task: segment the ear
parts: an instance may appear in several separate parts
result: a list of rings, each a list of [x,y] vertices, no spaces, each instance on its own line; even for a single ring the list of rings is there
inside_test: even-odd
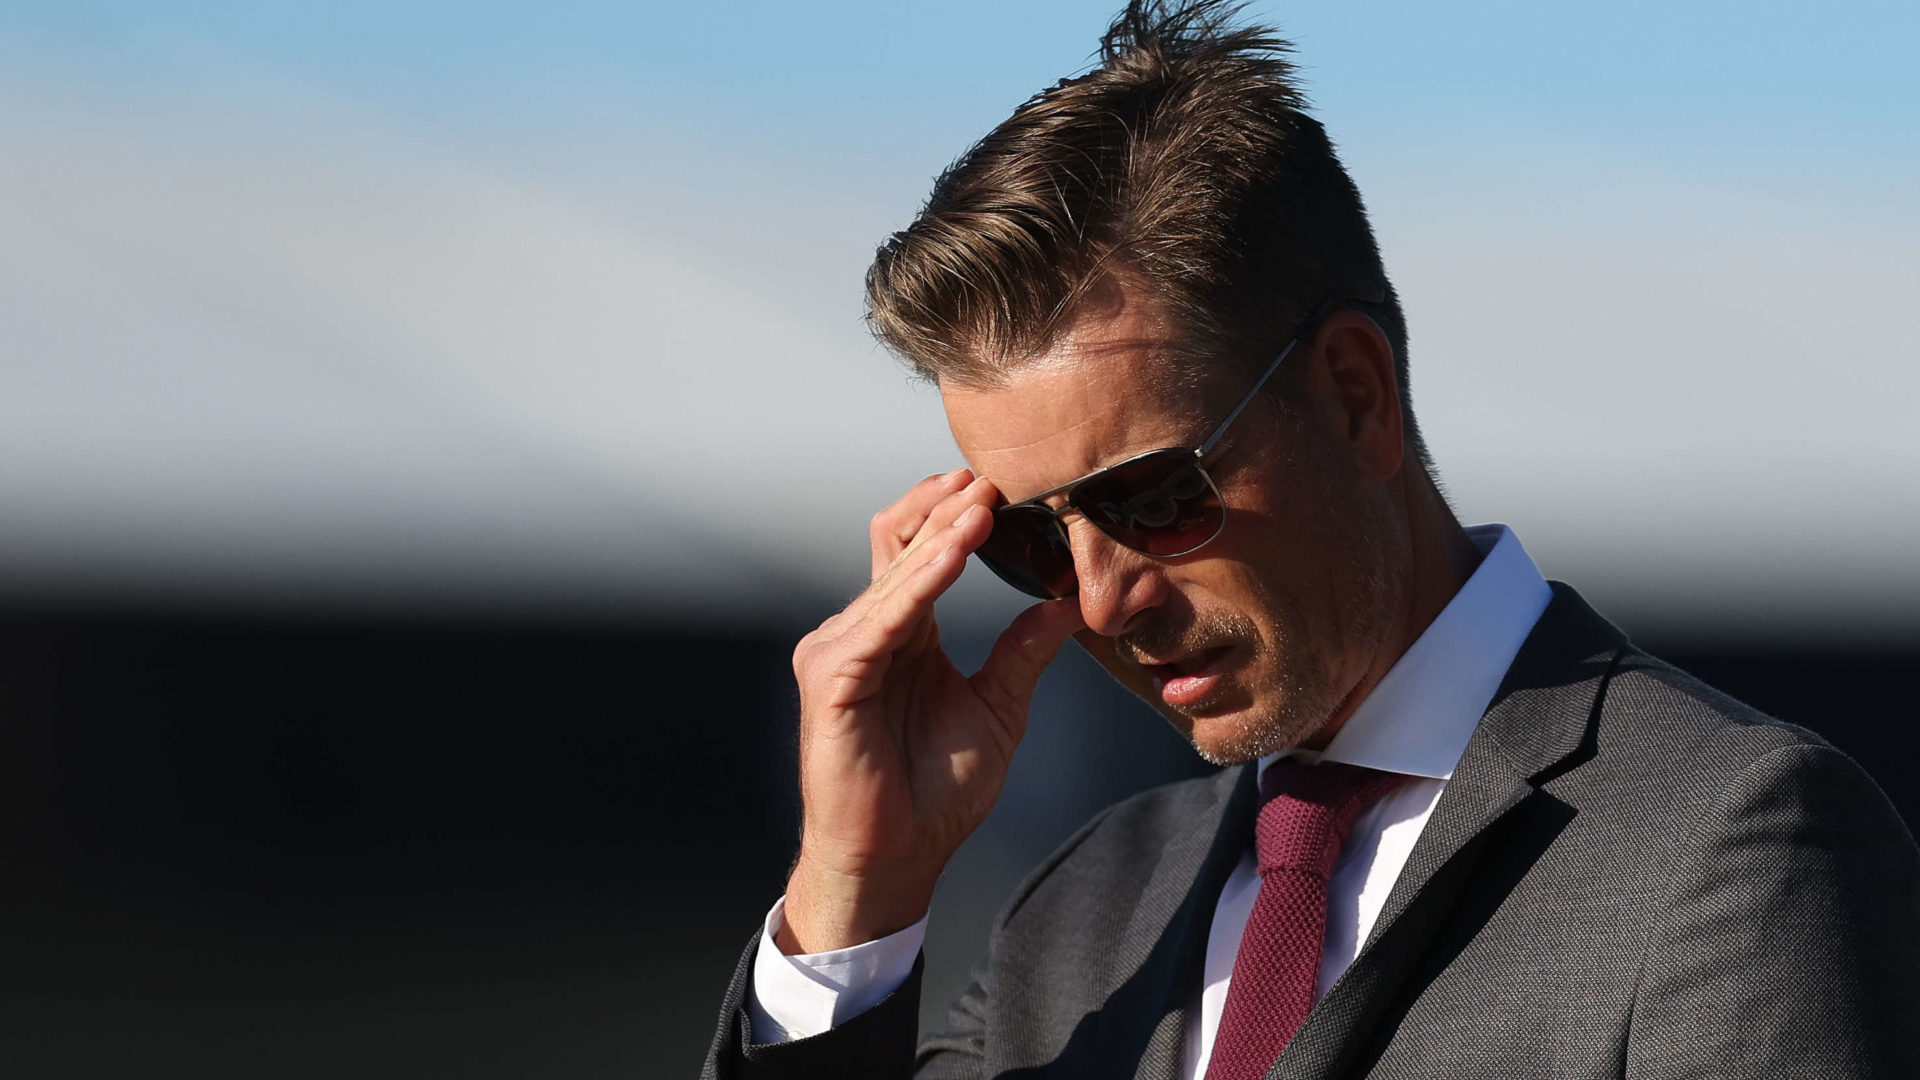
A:
[[[1340,310],[1327,318],[1316,336],[1315,382],[1329,434],[1346,450],[1363,481],[1384,482],[1402,469],[1405,447],[1403,416],[1391,346],[1384,332],[1366,314]]]

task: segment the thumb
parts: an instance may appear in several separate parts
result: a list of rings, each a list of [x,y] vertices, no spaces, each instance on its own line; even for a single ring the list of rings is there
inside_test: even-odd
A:
[[[1039,679],[1068,637],[1085,626],[1076,597],[1068,597],[1039,603],[1023,611],[999,637],[981,669],[968,679],[971,688],[1011,730],[1016,739],[1023,734],[1029,702]]]

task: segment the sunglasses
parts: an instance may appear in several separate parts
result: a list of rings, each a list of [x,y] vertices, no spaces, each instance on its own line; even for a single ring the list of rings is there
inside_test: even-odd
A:
[[[1150,451],[1111,465],[1017,503],[996,508],[992,533],[974,554],[1001,579],[1025,593],[1046,600],[1072,595],[1078,586],[1064,515],[1077,513],[1121,546],[1157,558],[1174,558],[1196,552],[1220,534],[1225,524],[1225,506],[1218,487],[1205,466],[1233,423],[1289,355],[1309,335],[1330,304],[1319,304],[1230,412],[1197,447],[1175,447]],[[1062,494],[1065,498],[1057,508],[1046,501]]]

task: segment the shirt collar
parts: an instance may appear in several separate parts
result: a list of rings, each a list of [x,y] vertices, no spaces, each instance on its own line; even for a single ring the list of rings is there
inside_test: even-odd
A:
[[[1365,698],[1323,751],[1288,750],[1259,759],[1262,770],[1280,757],[1291,755],[1307,761],[1336,761],[1390,772],[1447,780],[1521,646],[1551,599],[1551,590],[1514,533],[1502,524],[1469,527],[1467,536],[1483,554],[1483,560],[1456,595]]]

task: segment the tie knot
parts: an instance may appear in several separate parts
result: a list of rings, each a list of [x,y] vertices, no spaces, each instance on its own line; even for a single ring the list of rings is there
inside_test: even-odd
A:
[[[1306,764],[1286,758],[1270,765],[1261,776],[1262,803],[1256,826],[1256,855],[1261,875],[1280,868],[1304,871],[1328,879],[1358,815],[1408,778],[1402,775],[1341,763]]]

